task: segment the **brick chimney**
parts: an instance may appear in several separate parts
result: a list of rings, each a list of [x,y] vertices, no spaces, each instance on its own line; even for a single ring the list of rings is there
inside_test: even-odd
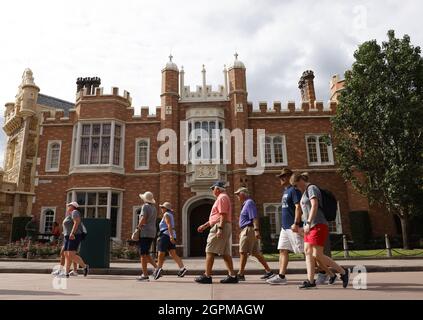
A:
[[[315,91],[314,86],[314,72],[310,70],[306,70],[308,71],[305,71],[300,79],[299,84],[299,88],[301,91],[301,97],[302,101],[308,101],[310,104],[310,106],[313,106],[316,99]]]

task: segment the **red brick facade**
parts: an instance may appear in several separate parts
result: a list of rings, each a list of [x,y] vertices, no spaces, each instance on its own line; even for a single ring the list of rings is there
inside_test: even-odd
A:
[[[98,88],[94,88],[91,96],[85,91],[79,91],[74,110],[66,118],[61,111],[43,113],[37,154],[39,159],[36,169],[35,197],[31,213],[41,218],[42,208],[50,207],[56,210],[55,221],[61,221],[64,215],[68,192],[108,190],[119,193],[121,198],[118,220],[118,237],[124,241],[129,239],[133,229],[134,207],[141,205],[138,194],[147,191],[153,192],[157,202],[170,201],[175,208],[178,242],[185,247],[184,254],[189,255],[189,233],[196,227],[190,225],[190,214],[197,205],[211,200],[211,193],[200,180],[199,186],[187,184],[187,168],[183,163],[160,165],[156,156],[161,143],[156,140],[160,130],[166,128],[174,129],[179,139],[180,121],[187,119],[188,110],[205,108],[223,111],[224,126],[229,129],[265,129],[267,134],[285,135],[287,165],[294,170],[308,171],[311,176],[311,181],[334,192],[340,205],[342,233],[350,234],[348,213],[353,210],[368,209],[367,201],[355,193],[350,186],[336,173],[336,158],[333,165],[310,165],[307,150],[306,136],[310,134],[331,135],[330,119],[336,108],[336,99],[325,106],[316,99],[312,77],[309,72],[300,83],[300,88],[311,101],[302,101],[299,107],[290,101],[286,107],[276,102],[269,111],[266,104],[260,103],[258,111],[247,101],[246,70],[237,59],[236,64],[228,70],[227,96],[220,100],[194,99],[181,99],[180,73],[174,64],[162,70],[161,108],[157,108],[156,115],[148,115],[148,110],[143,109],[140,116],[134,116],[130,95],[125,92],[121,97],[115,87],[110,94],[105,94]],[[76,153],[78,131],[75,124],[85,121],[116,121],[123,126],[121,165],[112,170],[110,165],[90,172],[73,168],[72,155]],[[264,213],[264,204],[280,203],[281,193],[279,181],[275,176],[284,166],[267,167],[263,174],[255,176],[246,174],[247,164],[228,164],[224,173],[228,184],[228,192],[233,202],[234,216],[238,216],[240,205],[233,195],[234,190],[241,186],[247,186],[252,192],[260,213]],[[393,219],[382,214],[380,210],[371,209],[374,235],[395,234]],[[149,170],[137,170],[135,166],[136,160],[136,138],[149,138]],[[59,172],[46,172],[47,150],[49,141],[61,141]],[[233,244],[238,243],[238,232],[237,219],[233,219]],[[204,212],[205,220],[209,212]]]

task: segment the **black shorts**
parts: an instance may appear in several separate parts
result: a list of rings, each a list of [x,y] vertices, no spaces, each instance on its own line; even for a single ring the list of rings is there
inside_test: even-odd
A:
[[[82,240],[82,235],[80,234],[75,235],[75,240],[73,240],[69,239],[69,236],[65,236],[64,239],[64,247],[63,245],[64,251],[78,251],[79,246]]]
[[[150,253],[150,249],[152,244],[154,240],[154,238],[140,238],[139,243],[139,251],[140,255],[149,255]]]
[[[174,244],[170,241],[170,237],[166,234],[161,234],[159,239],[158,250],[158,251],[163,252],[169,252],[167,251],[172,250],[176,249],[176,245]]]

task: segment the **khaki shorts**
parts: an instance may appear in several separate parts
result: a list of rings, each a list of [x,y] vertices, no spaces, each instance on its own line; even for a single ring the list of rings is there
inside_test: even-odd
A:
[[[260,251],[259,240],[256,238],[254,228],[253,226],[248,226],[243,229],[242,230],[240,234],[239,247],[239,252],[242,253],[246,254],[255,255],[260,254]]]
[[[217,236],[218,226],[217,224],[211,228],[207,239],[207,243],[205,253],[212,253],[218,255],[231,255],[231,245],[230,240],[232,229],[231,222],[224,222],[223,227],[222,233],[222,237],[218,238]]]

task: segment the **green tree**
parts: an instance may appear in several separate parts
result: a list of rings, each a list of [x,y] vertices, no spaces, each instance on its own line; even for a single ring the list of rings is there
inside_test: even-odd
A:
[[[336,115],[333,119],[337,157],[341,173],[346,180],[351,181],[355,188],[369,199],[370,203],[378,203],[386,206],[389,213],[398,215],[401,221],[404,249],[409,247],[407,226],[411,217],[422,213],[423,209],[423,61],[420,48],[410,44],[410,38],[407,34],[401,39],[395,38],[395,33],[391,29],[388,33],[388,41],[380,45],[374,40],[363,43],[354,54],[355,60],[351,69],[345,73],[345,87],[340,96]]]

